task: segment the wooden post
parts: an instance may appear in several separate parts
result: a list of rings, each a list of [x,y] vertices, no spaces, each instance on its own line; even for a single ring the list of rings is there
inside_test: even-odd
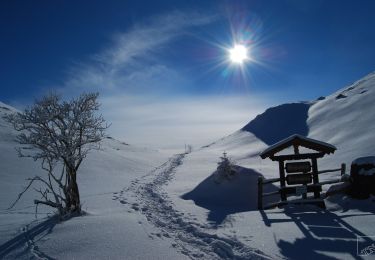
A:
[[[312,161],[312,166],[313,180],[313,184],[317,184],[319,183],[318,170],[317,162],[317,158],[313,158],[311,159]],[[314,190],[314,198],[316,199],[320,198],[320,192],[316,190],[315,192]]]
[[[341,165],[341,176],[343,176],[346,172],[346,165],[347,164],[343,163]]]
[[[285,186],[285,176],[284,165],[284,161],[279,161],[279,166],[280,182],[280,187],[281,201],[286,201],[287,197],[284,189],[283,189]]]
[[[307,199],[307,193],[308,192],[302,194],[302,199]],[[306,191],[307,189],[307,185],[302,185],[306,187]]]
[[[258,178],[258,209],[261,210],[263,209],[263,177],[261,176],[259,177]]]

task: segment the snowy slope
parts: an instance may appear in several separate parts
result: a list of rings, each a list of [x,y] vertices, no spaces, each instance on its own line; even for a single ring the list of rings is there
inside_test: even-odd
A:
[[[123,188],[130,185],[131,181],[153,170],[167,159],[166,155],[157,151],[125,144],[113,139],[104,139],[101,151],[93,151],[81,167],[78,177],[83,208],[87,212],[86,216],[74,218],[66,222],[59,224],[52,220],[44,222],[51,211],[47,208],[40,207],[38,211],[38,219],[35,219],[33,201],[36,195],[33,191],[27,192],[14,209],[7,209],[25,185],[25,179],[36,174],[42,174],[38,163],[25,158],[18,158],[14,148],[16,144],[14,140],[16,133],[2,117],[17,110],[0,102],[0,235],[0,259],[45,259],[49,257],[56,259],[177,259],[185,257],[172,248],[170,242],[154,239],[152,233],[154,229],[137,211],[124,206],[118,198]]]
[[[357,236],[359,236],[359,246],[367,246],[374,242],[368,236],[375,236],[374,216],[375,210],[373,199],[356,201],[343,196],[335,196],[326,201],[328,210],[322,210],[312,207],[290,207],[265,211],[257,211],[257,178],[262,175],[268,178],[278,176],[277,164],[269,160],[262,160],[258,155],[272,143],[296,133],[330,143],[338,148],[336,152],[319,161],[320,169],[337,167],[343,162],[348,164],[356,158],[375,154],[374,144],[375,108],[375,74],[370,74],[361,80],[323,99],[310,102],[284,104],[267,110],[236,132],[189,154],[179,154],[170,158],[161,152],[126,144],[113,139],[104,139],[102,151],[93,152],[82,166],[79,178],[83,207],[87,214],[56,225],[53,219],[43,222],[50,210],[41,209],[35,222],[31,193],[22,200],[15,209],[7,210],[7,206],[22,188],[25,178],[40,171],[39,165],[29,160],[17,158],[14,148],[15,131],[0,117],[0,158],[1,166],[0,179],[0,258],[43,259],[47,258],[68,259],[182,259],[186,258],[195,259],[301,259],[302,254],[306,259],[357,259]],[[220,157],[224,151],[235,161],[238,172],[234,179],[215,183],[213,177]],[[14,109],[0,102],[0,116],[11,113]],[[333,173],[323,178],[336,179],[339,174]],[[269,185],[264,191],[273,191],[277,186]],[[271,196],[270,201],[279,199]]]
[[[332,155],[327,156],[320,161],[320,165],[324,168],[331,167],[337,168],[341,163],[346,163],[349,167],[354,158],[373,155],[375,151],[374,145],[375,141],[375,98],[375,72],[321,100],[306,102],[285,104],[268,109],[262,114],[256,117],[240,130],[205,147],[202,151],[212,152],[227,151],[229,155],[240,161],[244,165],[256,165],[263,168],[267,162],[258,157],[259,153],[270,145],[293,134],[299,134],[329,143],[337,147],[337,151]],[[266,171],[264,174],[269,175]]]
[[[277,209],[261,213],[256,210],[257,176],[263,175],[267,178],[278,177],[278,164],[269,160],[262,160],[258,155],[271,144],[292,134],[296,133],[330,143],[339,149],[333,154],[319,160],[320,169],[339,168],[341,163],[346,163],[349,170],[351,161],[358,157],[375,155],[375,72],[345,88],[323,99],[310,102],[284,104],[267,110],[238,131],[186,156],[181,166],[177,170],[173,180],[166,188],[176,208],[182,212],[188,212],[203,225],[208,228],[215,227],[215,232],[228,237],[235,237],[245,244],[252,246],[275,258],[301,259],[302,253],[307,259],[318,258],[330,259],[334,258],[349,259],[357,258],[357,236],[373,236],[375,232],[373,224],[374,202],[370,199],[366,201],[356,201],[340,196],[336,196],[326,201],[329,211],[305,208],[305,214],[298,211]],[[237,179],[217,184],[212,181],[212,176],[215,172],[219,158],[224,151],[233,159],[241,170]],[[340,173],[334,173],[321,176],[322,179],[337,179]],[[238,202],[228,206],[228,201]]]
[[[316,103],[310,108],[307,122],[309,126],[309,137],[315,138],[319,140],[323,140],[336,146],[338,149],[332,157],[332,162],[326,162],[327,165],[332,165],[333,162],[344,162],[350,164],[356,158],[375,154],[375,150],[374,146],[375,142],[375,73],[372,73],[362,79]]]

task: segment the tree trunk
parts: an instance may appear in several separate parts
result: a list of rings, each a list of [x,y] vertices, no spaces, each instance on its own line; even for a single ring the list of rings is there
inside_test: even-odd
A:
[[[65,195],[67,200],[66,202],[66,206],[67,212],[72,213],[80,213],[81,211],[80,198],[78,186],[76,180],[76,172],[73,170],[67,170],[68,186],[67,184],[66,190],[67,188]]]
[[[72,180],[73,178],[73,180],[71,192],[72,196],[72,206],[71,208],[73,212],[81,213],[80,197],[79,190],[76,180],[76,173],[75,171]]]

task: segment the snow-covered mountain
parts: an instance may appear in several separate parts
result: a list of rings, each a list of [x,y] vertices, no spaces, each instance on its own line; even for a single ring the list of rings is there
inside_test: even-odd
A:
[[[329,96],[314,101],[285,104],[268,109],[236,132],[189,154],[176,155],[169,158],[163,152],[131,145],[109,138],[103,141],[102,150],[92,152],[80,169],[78,182],[86,216],[74,218],[62,223],[44,220],[52,212],[45,208],[40,208],[35,221],[32,201],[35,195],[31,190],[14,209],[6,209],[26,184],[25,179],[41,172],[39,163],[25,158],[18,158],[14,148],[18,144],[13,140],[17,134],[3,118],[5,114],[17,112],[14,108],[0,102],[0,258],[11,259],[89,259],[245,259],[283,258],[300,259],[302,252],[306,258],[345,259],[356,259],[357,237],[373,236],[375,232],[373,221],[374,207],[371,201],[353,201],[342,196],[327,202],[328,211],[318,211],[307,208],[305,213],[291,210],[276,209],[265,212],[256,211],[258,176],[274,177],[278,175],[277,166],[273,161],[260,159],[259,154],[271,144],[296,133],[336,145],[337,151],[318,162],[321,169],[337,167],[344,162],[348,164],[356,157],[375,155],[375,72]],[[238,172],[233,180],[216,183],[213,177],[220,157],[224,151],[236,162]],[[337,173],[324,176],[329,179],[338,178]],[[276,187],[271,185],[264,190],[272,191]]]
[[[240,130],[208,146],[210,149],[219,148],[235,155],[239,153],[243,155],[240,159],[254,155],[262,149],[272,144],[293,134],[298,134],[306,136],[332,144],[338,148],[334,155],[330,156],[323,160],[323,164],[327,166],[337,165],[341,163],[346,163],[350,165],[351,161],[358,157],[370,155],[375,153],[374,143],[375,145],[375,73],[371,73],[365,77],[342,89],[326,97],[321,97],[315,101],[284,104],[270,108],[252,120]],[[248,151],[240,151],[242,148],[246,150],[246,146]],[[249,150],[253,150],[252,154]]]

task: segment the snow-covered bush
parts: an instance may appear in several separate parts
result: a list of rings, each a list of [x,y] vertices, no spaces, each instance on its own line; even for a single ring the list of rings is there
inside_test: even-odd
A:
[[[228,157],[226,152],[223,152],[223,156],[221,158],[220,156],[220,161],[218,162],[218,166],[215,175],[215,182],[219,183],[224,180],[229,180],[233,178],[236,172],[235,173],[234,165],[234,161],[230,158]]]

